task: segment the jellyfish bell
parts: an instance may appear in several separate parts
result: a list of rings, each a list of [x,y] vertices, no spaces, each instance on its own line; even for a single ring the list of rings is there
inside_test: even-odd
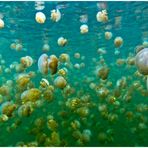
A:
[[[54,9],[52,10],[51,11],[51,17],[50,17],[52,21],[57,22],[61,19],[61,14],[59,10],[60,9],[55,9],[57,10]]]
[[[0,21],[0,29],[4,28],[4,22],[1,18]]]
[[[58,88],[63,89],[65,86],[66,88],[67,82],[64,77],[60,76],[58,76],[54,81],[54,85]]]
[[[27,68],[28,67],[32,66],[33,62],[33,61],[32,57],[28,56],[24,56],[26,57],[22,57],[20,61],[21,61],[21,64],[25,65],[23,66]]]
[[[107,12],[106,10],[101,10],[103,11],[99,11],[96,16],[97,21],[100,22],[107,22],[108,21],[108,17]]]
[[[47,74],[48,72],[48,55],[47,54],[43,54],[39,57],[38,62],[38,67],[39,71],[43,74]]]
[[[105,38],[106,40],[110,40],[112,37],[112,32],[107,32],[109,31],[105,32]]]
[[[88,25],[84,24],[80,26],[80,33],[82,34],[86,34],[88,31]]]
[[[48,60],[48,64],[50,71],[52,75],[56,73],[57,72],[58,64],[58,59],[55,55],[51,55]]]
[[[147,83],[146,81],[147,85],[147,90],[148,88],[148,48],[143,48],[145,49],[140,50],[137,54],[135,58],[135,63],[137,67],[139,72],[143,75],[147,76]]]
[[[60,46],[65,46],[67,43],[68,42],[67,39],[66,39],[63,37],[59,37],[57,41],[57,44]]]
[[[116,37],[114,40],[114,45],[118,48],[122,46],[123,45],[123,41],[122,37]]]
[[[45,14],[42,12],[37,12],[35,16],[35,19],[37,23],[43,24],[45,22],[46,18]]]

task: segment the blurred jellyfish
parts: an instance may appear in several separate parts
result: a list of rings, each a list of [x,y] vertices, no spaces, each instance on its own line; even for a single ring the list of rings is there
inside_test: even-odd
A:
[[[87,23],[88,21],[88,15],[81,15],[80,18],[80,22],[83,23]]]
[[[88,25],[84,24],[80,26],[80,32],[81,34],[85,34],[88,33]]]
[[[45,14],[42,12],[37,12],[35,16],[36,23],[37,22],[41,24],[43,24],[45,22],[46,18]]]
[[[43,74],[47,74],[48,72],[48,55],[47,54],[43,54],[39,57],[38,62],[38,67],[39,71]]]
[[[147,76],[147,90],[148,88],[148,48],[145,48],[143,49],[137,53],[136,57],[135,58],[135,63],[137,67],[139,72],[144,75]]]
[[[52,21],[57,22],[61,19],[61,14],[59,10],[60,9],[53,9],[55,10],[51,10],[51,17],[50,17]]]
[[[0,29],[4,28],[4,22],[1,18],[0,21]]]
[[[40,11],[44,9],[45,7],[45,2],[43,1],[35,1],[35,9]]]

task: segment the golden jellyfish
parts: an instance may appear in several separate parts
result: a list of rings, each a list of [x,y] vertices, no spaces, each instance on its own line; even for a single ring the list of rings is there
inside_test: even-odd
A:
[[[107,66],[105,66],[101,67],[98,71],[98,75],[102,80],[106,80],[108,77],[110,70]]]
[[[60,76],[58,76],[54,81],[54,85],[58,88],[62,89],[66,87],[67,83],[67,82],[64,77]]]
[[[43,98],[49,102],[53,101],[54,97],[54,94],[52,89],[49,88],[51,87],[47,87],[46,90],[44,90],[42,94],[43,94]]]
[[[81,107],[76,110],[77,114],[81,117],[87,117],[88,116],[90,112],[89,113],[89,108],[87,107]]]
[[[67,62],[68,64],[70,60],[70,59],[69,55],[65,53],[62,53],[59,57],[59,61],[63,63]]]
[[[88,33],[88,25],[84,24],[80,26],[80,32],[81,34],[85,34]]]
[[[4,28],[4,24],[5,25],[3,20],[1,18],[0,21],[0,29]]]
[[[28,67],[32,66],[33,62],[33,61],[32,57],[28,56],[24,56],[26,57],[22,57],[20,61],[22,62],[20,63],[24,65],[23,66],[27,68]]]
[[[67,75],[68,71],[66,68],[61,68],[63,69],[59,69],[58,72],[59,75],[65,77]]]
[[[40,82],[40,86],[43,88],[47,88],[45,87],[49,86],[49,83],[47,79],[43,78],[42,78]]]
[[[117,37],[114,39],[114,43],[115,47],[119,48],[120,47],[123,45],[123,41],[122,37]]]
[[[31,115],[33,111],[33,106],[31,102],[28,102],[24,104],[20,106],[19,105],[18,112],[18,116],[21,117],[27,117]]]
[[[112,33],[107,31],[106,33],[105,31],[105,38],[106,40],[110,40],[112,37]]]
[[[138,70],[141,74],[146,76],[147,78],[147,83],[146,81],[147,85],[147,90],[148,88],[148,48],[145,48],[143,49],[137,53],[136,57],[135,58],[135,62],[136,66],[138,69]]]
[[[19,74],[16,79],[16,82],[19,87],[19,88],[23,88],[27,86],[27,85],[30,81],[30,77],[26,74]]]
[[[67,43],[68,42],[67,39],[63,38],[65,37],[60,37],[59,39],[58,37],[57,44],[60,46],[65,46]]]
[[[1,107],[2,113],[3,115],[4,113],[7,117],[11,117],[13,113],[16,108],[16,105],[10,102],[4,102]]]
[[[108,17],[107,12],[106,10],[101,10],[103,11],[99,11],[96,16],[97,21],[100,22],[107,22],[108,21]]]
[[[47,54],[43,54],[39,57],[38,62],[38,67],[39,71],[43,74],[47,74],[48,72],[48,55]]]
[[[58,59],[55,55],[51,55],[48,60],[48,64],[50,71],[52,75],[56,73],[57,72],[58,64]]]
[[[40,90],[36,88],[32,88],[30,89],[25,91],[21,94],[21,98],[22,102],[28,102],[29,101],[34,102],[38,100],[40,98],[41,94]]]
[[[55,9],[57,10],[54,9],[52,10],[51,11],[51,15],[50,19],[55,22],[58,22],[61,18],[61,14],[59,10],[60,9]]]
[[[53,119],[49,119],[47,122],[47,126],[50,130],[54,131],[57,130],[58,126],[58,123]]]
[[[36,23],[37,22],[41,24],[45,23],[46,17],[44,13],[42,12],[37,12],[35,16]]]

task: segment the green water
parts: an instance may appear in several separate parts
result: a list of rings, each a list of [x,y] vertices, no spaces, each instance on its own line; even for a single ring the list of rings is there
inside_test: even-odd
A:
[[[0,17],[5,23],[4,28],[0,28],[0,68],[2,69],[0,75],[0,97],[2,101],[0,101],[0,146],[31,146],[31,142],[35,142],[36,146],[148,146],[147,136],[148,134],[148,102],[148,93],[146,87],[146,78],[142,75],[136,75],[137,67],[133,64],[128,64],[128,58],[134,58],[136,54],[135,50],[138,45],[148,46],[148,2],[86,2],[82,2],[42,2],[42,4],[35,2],[0,2]],[[54,54],[58,58],[63,53],[69,54],[70,59],[69,63],[63,63],[59,61],[58,70],[62,68],[67,68],[67,75],[64,77],[67,82],[66,88],[61,89],[56,87],[54,83],[55,78],[60,75],[58,72],[53,75],[49,71],[47,75],[41,74],[38,69],[38,59],[44,52],[49,56]],[[40,107],[33,105],[33,112],[27,116],[20,117],[18,114],[19,109],[22,105],[21,95],[25,90],[29,90],[36,87],[41,93],[38,101],[42,102]],[[54,88],[52,101],[47,101],[44,96],[44,91],[47,88],[41,88],[40,84],[41,78],[46,78]],[[34,71],[35,76],[30,78],[29,83],[22,89],[18,86],[17,81],[18,75],[23,74],[27,74]],[[33,58],[33,63],[30,67],[18,72],[15,66],[20,64],[20,59],[25,56],[29,56]],[[4,115],[3,108],[5,102],[12,102],[16,107],[7,121],[1,121]],[[97,22],[96,14],[105,9],[107,10],[108,22]],[[61,13],[61,21],[55,22],[50,19],[51,10],[58,9]],[[97,74],[99,69],[104,66],[109,68],[109,73],[105,81]],[[46,16],[46,20],[44,24],[36,23],[35,16],[38,11],[43,12]],[[48,115],[52,115],[54,120],[59,125],[52,130],[48,126]],[[123,45],[117,49],[114,44],[114,39],[119,36],[123,38]],[[65,37],[68,42],[63,48],[57,44],[58,37]],[[89,28],[88,33],[84,34],[79,33],[81,24],[87,24]],[[80,102],[72,109],[67,105],[69,100],[73,100],[77,98]],[[22,50],[10,49],[12,43],[21,44]],[[112,33],[112,38],[106,41],[104,33],[108,31]],[[50,46],[49,51],[43,51],[42,48],[45,43]],[[100,94],[103,87],[108,93],[102,98]],[[80,109],[85,109],[89,112],[82,116],[79,112]],[[117,59],[124,59],[124,65],[117,65]],[[98,53],[98,47],[107,51],[102,55]],[[72,124],[76,119],[80,126],[74,128]],[[57,140],[52,140],[53,133],[59,134]],[[119,80],[124,79],[125,85],[118,86]],[[106,106],[107,110],[102,111],[98,109],[102,105]],[[7,86],[8,93],[2,91],[3,86]],[[75,58],[75,53],[79,53],[81,58]],[[40,118],[41,125],[34,123]],[[75,68],[75,64],[81,65],[79,69]],[[74,136],[75,131],[79,132],[79,136]],[[87,129],[91,134],[84,134]],[[119,51],[119,54],[115,55],[115,51]],[[117,89],[120,95],[116,95]],[[99,62],[104,59],[104,63]],[[15,68],[10,68],[13,64]],[[96,87],[91,88],[92,84]],[[113,101],[109,100],[114,97]]]

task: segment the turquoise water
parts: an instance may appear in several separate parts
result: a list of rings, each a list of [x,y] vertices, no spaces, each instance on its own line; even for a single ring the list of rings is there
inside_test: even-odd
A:
[[[148,146],[147,136],[148,134],[148,102],[147,104],[148,94],[146,84],[146,77],[138,72],[134,60],[136,53],[136,49],[139,44],[143,48],[148,47],[148,2],[87,2],[82,2],[0,2],[0,17],[4,22],[4,27],[0,29],[0,111],[0,146]],[[50,69],[46,75],[39,71],[38,60],[43,53],[47,54],[50,60],[50,55],[55,55],[58,59],[58,63],[57,72],[52,75]],[[59,71],[65,67],[67,75],[62,75],[66,82],[66,86],[61,89],[55,83],[56,78],[61,75]],[[101,10],[106,10],[108,18],[107,22],[98,22],[95,15]],[[52,9],[58,9],[61,14],[61,19],[57,22],[52,21],[50,17]],[[46,15],[46,20],[42,25],[35,20],[35,14],[40,11]],[[35,93],[26,96],[23,101],[22,95],[26,90],[30,90],[35,87],[40,93],[35,98]],[[20,59],[26,56],[30,56],[33,60],[32,65],[25,67]],[[56,43],[60,36],[68,40],[66,46],[60,46]],[[114,41],[117,36],[123,38],[123,44],[119,47],[115,46]],[[85,35],[80,33],[80,26],[84,24],[88,24],[88,31]],[[100,68],[109,68],[108,76],[102,80],[102,77],[107,73],[99,74]],[[60,55],[64,53],[69,56],[69,60],[65,62],[60,61]],[[49,85],[43,87],[40,82],[43,77],[49,82]],[[105,32],[111,32],[113,37],[109,40],[105,39]],[[20,115],[21,107],[31,104],[24,112],[26,113]],[[44,43],[49,45],[49,51],[43,50]],[[99,54],[98,49],[105,51],[105,54]],[[20,82],[19,77],[25,74],[24,79]],[[22,46],[19,51],[17,46]],[[11,48],[13,44],[16,48]]]

